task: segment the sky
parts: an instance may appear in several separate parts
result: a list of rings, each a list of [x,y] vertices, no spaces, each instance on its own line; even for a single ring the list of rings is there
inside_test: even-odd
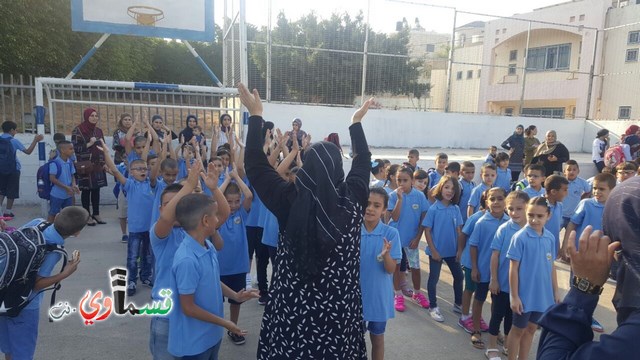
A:
[[[386,0],[323,0],[319,1],[289,0],[271,0],[272,6],[272,26],[275,26],[275,18],[279,12],[283,11],[289,19],[296,20],[313,11],[321,18],[328,18],[333,12],[342,13],[346,12],[353,16],[357,15],[358,11],[362,9],[366,21],[368,1],[370,4],[370,23],[373,31],[391,32],[395,30],[396,22],[406,18],[410,25],[414,25],[414,21],[417,16],[421,26],[427,30],[432,30],[443,33],[451,33],[453,25],[453,10],[426,6],[424,4],[454,7],[459,11],[463,11],[502,16],[507,16],[529,12],[536,8],[543,7],[563,2],[562,0],[531,0],[527,1],[517,0],[434,0],[427,1],[415,0],[398,1]],[[269,0],[246,0],[247,22],[260,26],[267,26]],[[476,20],[487,21],[490,17],[464,14],[458,14],[457,21],[457,26]],[[215,0],[215,16],[217,24],[222,25],[222,20],[224,0]],[[227,0],[228,9],[233,1],[238,4],[238,0]]]

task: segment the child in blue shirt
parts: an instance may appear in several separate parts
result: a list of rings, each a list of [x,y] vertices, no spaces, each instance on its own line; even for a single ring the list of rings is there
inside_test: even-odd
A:
[[[532,198],[545,195],[545,189],[543,186],[545,179],[545,170],[544,166],[537,164],[529,164],[526,170],[526,177],[528,184],[523,190]]]
[[[555,265],[556,249],[554,236],[544,227],[550,216],[550,209],[545,198],[541,197],[535,197],[529,201],[526,209],[527,225],[513,236],[512,241],[507,253],[510,263],[509,281],[511,306],[513,313],[513,325],[508,338],[509,359],[527,359],[531,347],[534,334],[538,327],[537,323],[544,312],[555,303],[560,302]]]
[[[441,177],[445,175],[445,170],[448,164],[448,155],[444,153],[438,153],[435,157],[435,170],[429,172],[429,180],[430,188],[433,189],[439,182]]]
[[[384,355],[384,334],[387,321],[394,317],[393,290],[393,274],[402,257],[399,234],[396,229],[384,224],[381,219],[387,208],[388,200],[388,194],[382,188],[373,188],[370,193],[361,232],[360,269],[360,283],[362,294],[363,318],[366,323],[366,328],[369,332],[372,345],[372,359],[382,359]]]
[[[466,222],[468,217],[467,212],[467,205],[471,196],[471,194],[476,185],[473,180],[475,176],[475,166],[473,162],[467,161],[462,162],[461,175],[459,181],[461,189],[460,202],[460,211],[464,222]]]
[[[208,238],[215,235],[219,221],[217,215],[217,204],[212,198],[202,194],[188,194],[178,201],[175,212],[177,221],[183,228],[185,232],[183,240],[176,250],[170,276],[171,289],[175,300],[173,309],[169,315],[169,334],[168,347],[169,353],[178,358],[189,356],[200,359],[217,359],[222,337],[222,331],[224,327],[238,336],[244,336],[248,332],[240,329],[235,323],[224,319],[223,296],[242,302],[258,296],[257,290],[236,292],[221,283],[217,252]]]
[[[420,292],[420,287],[421,277],[418,245],[423,232],[422,222],[429,207],[429,205],[423,193],[417,190],[412,187],[413,175],[413,171],[408,167],[400,167],[396,174],[396,180],[398,187],[395,191],[390,194],[389,208],[388,215],[391,220],[389,225],[397,229],[400,235],[401,245],[403,246],[411,272],[412,280],[414,289],[412,299],[423,308],[429,308],[429,303],[425,296]],[[396,294],[394,300],[396,310],[401,312],[405,310],[404,299],[401,289],[399,289],[400,279],[400,272],[399,265],[394,273],[394,286]]]
[[[80,261],[80,252],[75,252],[63,271],[55,275],[51,274],[62,256],[56,252],[48,252],[45,257],[37,274],[33,295],[29,302],[16,317],[0,316],[0,352],[4,353],[6,358],[16,360],[33,359],[36,350],[40,309],[40,305],[44,294],[37,291],[48,288],[65,279],[75,272]],[[85,226],[89,218],[89,212],[80,206],[70,206],[61,210],[55,217],[53,224],[49,226],[42,232],[46,243],[63,246],[65,239],[71,236],[77,236]],[[34,219],[22,227],[35,227],[44,221],[40,219]]]
[[[546,222],[545,228],[550,231],[556,240],[557,254],[559,254],[560,244],[560,235],[559,235],[562,224],[563,208],[563,199],[565,198],[568,191],[568,180],[563,176],[555,174],[546,178],[545,183],[545,191],[546,193],[545,198],[547,199],[551,214],[549,221]]]
[[[488,163],[491,164],[496,165],[497,147],[492,145],[489,149],[489,152],[486,157],[484,163]]]
[[[161,200],[162,194],[165,188],[170,185],[175,183],[178,173],[178,163],[174,159],[170,158],[166,158],[160,162],[160,179],[157,181],[155,195],[151,215],[151,220],[150,222],[152,225],[159,219],[160,215]],[[216,187],[217,189],[217,182]]]
[[[486,191],[485,195],[487,210],[483,216],[477,222],[469,239],[471,264],[471,280],[476,283],[476,288],[472,310],[472,318],[474,330],[471,335],[471,341],[473,346],[477,348],[484,349],[484,345],[481,334],[481,322],[482,308],[486,299],[489,289],[490,273],[491,251],[491,242],[499,226],[506,222],[509,218],[505,213],[505,202],[506,192],[501,187],[494,187]]]
[[[510,168],[508,167],[510,159],[508,153],[502,152],[497,154],[496,158],[497,172],[497,176],[494,185],[503,189],[508,194],[511,189],[511,185],[512,173]]]
[[[49,163],[49,178],[52,185],[50,196],[50,207],[47,222],[53,222],[55,215],[59,213],[61,209],[72,205],[74,193],[79,195],[80,191],[75,181],[75,168],[71,159],[74,153],[74,148],[72,143],[63,139],[57,145],[57,150],[59,155]]]
[[[462,218],[458,207],[460,188],[456,177],[444,175],[432,192],[436,201],[430,208],[422,224],[425,229],[425,236],[428,246],[425,253],[429,256],[429,277],[427,285],[430,307],[430,316],[436,321],[443,323],[444,319],[437,304],[436,286],[439,280],[442,263],[446,262],[453,276],[454,304],[459,307],[462,305],[462,296],[463,276],[460,264],[456,257],[458,250],[458,239],[462,225]]]
[[[467,217],[469,217],[478,211],[480,203],[480,198],[485,191],[490,188],[494,185],[497,174],[497,167],[493,164],[485,163],[481,169],[481,175],[482,183],[477,186],[472,190],[471,195],[467,204]]]
[[[578,163],[574,160],[568,160],[565,164],[564,174],[568,181],[569,182],[567,195],[563,201],[563,223],[562,227],[566,228],[581,199],[588,198],[591,192],[591,185],[584,179],[578,176],[580,172]]]
[[[157,163],[150,175],[146,160],[147,150],[143,154],[143,159],[138,159],[129,163],[129,177],[125,178],[115,165],[107,147],[102,143],[102,149],[104,154],[107,167],[121,185],[126,193],[128,204],[128,217],[129,236],[127,246],[127,259],[128,279],[127,292],[128,296],[133,296],[136,292],[136,286],[138,274],[138,258],[140,258],[140,276],[142,284],[153,288],[153,254],[151,250],[149,233],[151,218],[151,210],[154,201],[158,170]]]
[[[508,353],[508,347],[506,346],[512,323],[512,319],[513,315],[510,304],[509,275],[509,261],[506,256],[513,235],[522,229],[526,224],[525,210],[529,199],[528,195],[522,191],[515,190],[506,197],[507,211],[511,219],[499,226],[491,243],[492,254],[491,255],[491,278],[489,286],[491,293],[492,302],[491,311],[491,317],[489,325],[489,344],[486,354],[489,359],[499,357],[500,352],[497,348],[498,342],[500,335],[500,323],[504,320],[504,336],[502,339],[504,353]]]

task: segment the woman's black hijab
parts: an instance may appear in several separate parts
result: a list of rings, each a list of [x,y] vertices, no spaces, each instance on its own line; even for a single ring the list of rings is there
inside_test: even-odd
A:
[[[194,119],[197,125],[198,120],[196,116],[192,114],[191,114],[186,117],[186,122],[185,127],[181,132],[179,136],[183,139],[184,143],[188,143],[191,139],[193,136],[193,130],[189,125],[189,121],[190,119]]]

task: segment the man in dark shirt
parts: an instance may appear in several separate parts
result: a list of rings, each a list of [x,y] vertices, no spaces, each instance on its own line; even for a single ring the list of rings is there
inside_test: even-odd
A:
[[[580,236],[578,252],[575,248],[575,234],[570,235],[570,247],[567,251],[571,259],[571,266],[574,274],[573,285],[562,303],[553,306],[543,316],[539,324],[543,329],[539,344],[537,359],[608,359],[640,359],[640,177],[634,177],[617,186],[612,192],[606,204],[603,219],[603,229],[606,236],[597,231],[592,234],[589,226]],[[609,335],[602,335],[599,342],[594,341],[591,326],[592,317],[599,299],[599,289],[606,281],[613,254],[616,249],[621,264],[618,273],[617,287],[612,301],[617,312],[618,328]]]

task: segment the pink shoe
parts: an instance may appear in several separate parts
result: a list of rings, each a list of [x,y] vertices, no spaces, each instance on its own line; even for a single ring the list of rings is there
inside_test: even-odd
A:
[[[404,297],[401,295],[394,295],[394,306],[396,311],[400,312],[404,312],[405,310]]]
[[[402,290],[403,295],[410,298],[413,296],[413,291],[412,289],[408,289],[406,288]]]
[[[469,317],[469,318],[463,321],[461,317],[458,322],[458,326],[459,326],[464,329],[464,331],[470,334],[472,334],[474,331],[473,321],[471,317]]]
[[[489,328],[489,327],[486,323],[482,317],[481,316],[480,323],[480,328],[482,332],[488,332]]]
[[[430,303],[429,302],[423,294],[419,292],[414,292],[414,294],[412,297],[413,301],[420,305],[420,306],[424,308],[428,308],[430,307]]]

